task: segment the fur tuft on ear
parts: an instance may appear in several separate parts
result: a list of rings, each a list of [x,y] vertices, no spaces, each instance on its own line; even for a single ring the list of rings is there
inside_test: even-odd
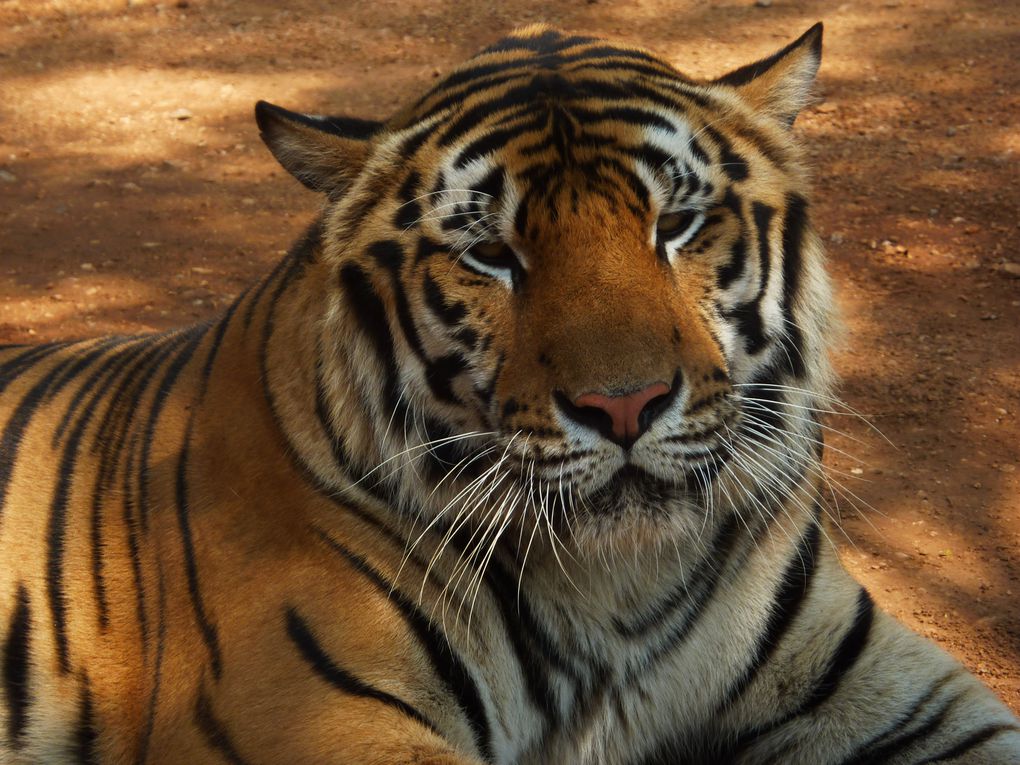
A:
[[[739,68],[713,81],[717,84],[733,87],[755,109],[773,116],[787,126],[792,126],[797,115],[808,103],[813,82],[821,62],[823,26],[819,21],[796,40],[772,55],[756,62]]]
[[[290,173],[310,189],[332,195],[340,192],[352,182],[367,160],[370,152],[370,139],[382,128],[382,123],[347,117],[307,115],[289,111],[264,101],[258,101],[255,107],[255,118],[260,130],[260,136],[280,164]]]

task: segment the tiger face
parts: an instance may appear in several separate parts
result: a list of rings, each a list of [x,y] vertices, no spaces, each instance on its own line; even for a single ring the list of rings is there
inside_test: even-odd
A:
[[[392,465],[378,481],[392,496],[434,522],[569,529],[576,539],[598,542],[624,534],[643,540],[696,534],[713,510],[752,514],[757,491],[785,492],[803,473],[789,453],[811,460],[805,437],[816,425],[797,411],[797,397],[822,391],[828,375],[823,344],[829,302],[818,243],[807,222],[806,184],[790,129],[819,63],[821,28],[815,27],[780,53],[711,82],[696,82],[643,50],[530,26],[484,50],[384,124],[297,115],[263,103],[257,109],[264,139],[287,169],[329,198],[321,229],[328,296],[320,341],[324,399],[366,412],[365,422],[348,440],[366,472]]]

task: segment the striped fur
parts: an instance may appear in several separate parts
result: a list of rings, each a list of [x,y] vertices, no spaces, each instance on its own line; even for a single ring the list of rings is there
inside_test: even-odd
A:
[[[323,213],[286,258],[215,321],[175,333],[0,350],[0,763],[608,763],[1020,763],[1020,727],[1009,711],[953,660],[882,613],[842,568],[827,538],[820,493],[823,427],[814,415],[827,401],[830,303],[820,244],[811,227],[806,177],[790,129],[820,62],[820,25],[777,54],[711,82],[695,82],[643,50],[538,27],[522,29],[467,62],[386,123],[304,116],[260,103],[256,113],[264,139],[285,167],[328,198]],[[653,383],[667,390],[642,411],[640,438],[624,445],[599,410],[577,404],[583,394],[620,395]]]

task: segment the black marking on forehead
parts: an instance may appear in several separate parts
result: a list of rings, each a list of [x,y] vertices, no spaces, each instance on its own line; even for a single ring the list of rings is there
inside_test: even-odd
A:
[[[600,109],[574,106],[569,110],[577,119],[589,123],[596,124],[609,121],[626,123],[640,128],[655,127],[675,135],[676,129],[673,123],[658,113],[638,106],[613,106]]]
[[[539,113],[530,116],[521,122],[489,131],[467,144],[462,150],[455,164],[458,169],[465,167],[476,159],[487,155],[506,145],[511,140],[523,134],[539,130],[544,126],[547,120],[546,115]]]
[[[719,163],[729,179],[735,181],[743,180],[748,177],[749,171],[748,165],[745,159],[734,152],[730,141],[712,127],[705,127],[704,131],[719,147]]]
[[[623,152],[642,162],[654,172],[662,172],[669,165],[675,163],[676,159],[672,154],[658,147],[646,142],[639,146],[625,149]]]
[[[569,153],[562,148],[562,141],[557,141],[554,132],[549,131],[539,140],[519,149],[520,155],[524,157],[532,157],[554,148],[563,160],[569,159],[579,149],[595,150],[609,148],[620,149],[613,138],[608,136],[586,135],[582,134],[570,142]]]
[[[475,190],[487,200],[489,204],[497,202],[502,196],[505,186],[505,171],[500,167],[495,167],[479,182],[475,186]]]
[[[659,88],[630,79],[620,82],[580,77],[567,80],[561,77],[551,80],[547,77],[535,76],[502,92],[496,92],[460,112],[445,129],[439,140],[439,146],[448,146],[489,120],[507,116],[507,111],[515,116],[539,107],[548,107],[551,94],[548,89],[553,82],[560,89],[569,88],[570,100],[595,98],[610,101],[628,101],[645,100],[658,106],[675,111],[683,111],[683,104],[677,97],[685,94]],[[560,92],[558,98],[563,99],[564,92]]]
[[[576,35],[568,36],[551,29],[536,35],[512,35],[498,41],[484,50],[483,54],[523,50],[545,55],[560,53],[568,48],[583,44],[596,42],[598,38]]]

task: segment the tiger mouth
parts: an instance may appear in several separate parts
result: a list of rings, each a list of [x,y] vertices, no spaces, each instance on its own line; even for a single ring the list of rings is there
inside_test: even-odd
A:
[[[626,500],[648,502],[663,499],[676,493],[679,487],[676,482],[664,480],[655,476],[639,466],[629,463],[621,468],[612,476],[603,489],[605,498],[611,502],[622,502]]]

